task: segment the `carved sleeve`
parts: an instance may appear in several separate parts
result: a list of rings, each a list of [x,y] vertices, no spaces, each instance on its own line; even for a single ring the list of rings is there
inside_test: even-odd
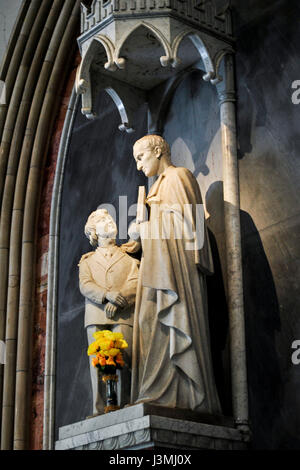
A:
[[[138,274],[138,268],[139,262],[136,260],[132,259],[132,265],[131,270],[124,285],[121,290],[121,294],[125,297],[128,303],[128,305],[131,305],[135,303],[136,292],[137,288]]]
[[[98,304],[104,304],[107,291],[104,287],[99,285],[95,282],[93,278],[87,262],[83,261],[79,264],[79,285],[81,294],[85,297],[94,302]]]

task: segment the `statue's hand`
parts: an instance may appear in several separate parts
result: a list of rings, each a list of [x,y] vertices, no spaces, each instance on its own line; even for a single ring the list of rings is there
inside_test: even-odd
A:
[[[128,234],[131,240],[133,240],[138,241],[140,238],[140,224],[133,222],[129,225]]]
[[[111,304],[113,303],[108,302],[105,307],[106,317],[111,320],[113,319],[118,308],[116,307],[118,306]]]
[[[124,297],[118,292],[110,291],[112,292],[107,292],[106,297],[107,300],[112,303],[119,307],[124,308],[127,306],[127,301],[125,297]]]

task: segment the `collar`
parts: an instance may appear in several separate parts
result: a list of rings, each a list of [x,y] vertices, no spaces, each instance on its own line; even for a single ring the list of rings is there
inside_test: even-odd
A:
[[[156,195],[161,184],[164,178],[171,169],[175,168],[175,166],[170,164],[158,178],[154,184],[152,186],[149,191],[148,195],[146,199],[146,203],[151,197],[151,199]]]
[[[105,256],[105,251],[110,251],[103,247],[98,247],[95,252],[95,253],[100,254],[102,258],[106,261],[106,263],[110,264],[110,265],[118,261],[125,255],[119,248],[118,245],[114,245],[118,248],[113,252],[112,256]]]

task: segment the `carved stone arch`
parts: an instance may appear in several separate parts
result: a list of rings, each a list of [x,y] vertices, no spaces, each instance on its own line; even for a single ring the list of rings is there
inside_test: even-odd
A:
[[[177,53],[181,42],[185,37],[189,38],[197,50],[203,62],[205,68],[206,74],[202,77],[206,82],[215,78],[215,69],[212,56],[205,42],[201,36],[197,32],[193,31],[189,31],[181,37],[179,41],[177,41]]]
[[[184,31],[177,35],[173,41],[171,48],[172,49],[173,67],[174,67],[178,66],[181,62],[180,58],[178,56],[178,52],[180,45],[184,39],[185,38],[189,35],[194,33],[194,31],[192,30],[185,31],[187,30]]]
[[[108,61],[104,64],[104,68],[107,70],[114,71],[116,70],[116,67],[114,63],[115,47],[111,40],[106,36],[99,34],[95,36],[95,40],[101,44],[102,44],[105,49],[107,55]]]
[[[119,113],[121,120],[119,127],[119,131],[125,131],[128,133],[134,132],[135,128],[136,110],[147,101],[143,91],[136,88],[121,81],[110,75],[98,73],[97,78],[97,83],[94,92],[95,95],[101,91],[105,91],[113,101]]]
[[[172,44],[172,57],[174,66],[180,64],[180,58],[178,57],[178,53],[180,45],[185,38],[189,38],[198,52],[202,60],[206,73],[202,78],[206,81],[210,81],[214,85],[215,85],[224,79],[219,74],[219,69],[221,61],[225,54],[234,52],[231,46],[229,46],[224,48],[224,44],[220,45],[215,40],[212,44],[199,33],[194,30],[189,30],[181,33],[175,38]]]
[[[219,73],[221,68],[221,64],[223,60],[226,55],[232,55],[233,53],[233,49],[231,48],[226,48],[228,49],[223,49],[219,51],[216,55],[215,59],[216,77],[216,79],[215,79],[210,82],[214,85],[216,85],[219,83],[224,79],[223,75],[220,75]]]
[[[171,46],[169,42],[163,34],[157,28],[150,24],[144,21],[142,21],[137,24],[128,32],[123,36],[119,43],[116,47],[115,54],[115,62],[117,66],[121,69],[125,67],[125,59],[119,56],[124,45],[131,35],[138,29],[142,27],[147,29],[152,32],[158,41],[162,46],[165,52],[165,55],[160,57],[160,62],[163,67],[167,66],[173,62],[172,57],[172,53]]]
[[[105,90],[109,96],[110,96],[117,108],[121,118],[121,123],[119,126],[119,130],[124,131],[128,133],[134,132],[134,128],[132,126],[132,121],[131,117],[127,111],[126,102],[124,101],[127,101],[124,94],[123,93],[123,98],[113,87],[109,86],[108,85],[105,89]]]
[[[100,49],[104,50],[107,58],[107,62],[105,62],[104,67],[107,70],[113,71],[117,69],[114,63],[114,45],[108,37],[99,34],[93,38],[85,54],[77,71],[76,78],[76,91],[78,94],[82,94],[82,113],[89,119],[94,119],[95,115],[92,109],[92,85],[90,75],[90,68],[97,54]]]

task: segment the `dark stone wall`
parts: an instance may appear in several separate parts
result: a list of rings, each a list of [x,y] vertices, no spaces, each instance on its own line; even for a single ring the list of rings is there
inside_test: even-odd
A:
[[[254,448],[287,449],[300,448],[300,365],[293,365],[291,361],[293,340],[300,339],[300,323],[299,319],[300,303],[300,192],[300,141],[299,128],[300,106],[292,103],[292,82],[300,79],[300,65],[299,56],[300,30],[299,26],[300,6],[299,1],[270,1],[248,0],[243,2],[234,1],[234,17],[237,40],[236,69],[238,98],[237,110],[239,157],[244,278],[250,412]]]
[[[135,140],[146,133],[146,114],[144,108],[139,111],[140,117],[136,133],[131,135],[119,131],[120,118],[117,109],[108,94],[102,91],[98,97],[95,108],[99,117],[93,121],[88,121],[81,113],[79,105],[76,115],[64,175],[60,225],[58,319],[56,406],[56,428],[84,419],[92,413],[92,401],[87,351],[87,341],[84,326],[84,298],[79,291],[78,272],[78,262],[83,254],[93,250],[84,234],[84,227],[89,214],[101,204],[111,204],[116,208],[117,224],[119,226],[119,196],[127,196],[128,207],[137,202],[137,186],[146,184],[145,177],[137,171],[131,148]],[[124,239],[118,243],[125,243]]]

